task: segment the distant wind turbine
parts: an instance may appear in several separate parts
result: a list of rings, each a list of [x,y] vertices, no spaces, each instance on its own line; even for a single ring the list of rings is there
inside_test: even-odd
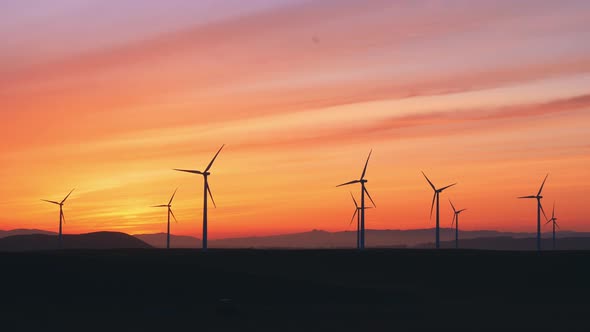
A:
[[[372,152],[372,149],[368,157],[364,168],[361,176],[359,180],[355,180],[336,186],[339,187],[359,183],[361,184],[361,195],[360,218],[360,234],[359,249],[365,249],[365,193],[372,203],[376,208],[376,206],[374,202],[366,188],[366,183],[369,181],[365,179],[365,177],[368,165]]]
[[[537,239],[536,243],[537,247],[537,251],[541,251],[541,211],[545,217],[545,219],[547,219],[546,215],[541,203],[541,198],[542,200],[543,196],[541,196],[544,185],[547,179],[549,174],[547,174],[537,194],[538,195],[534,195],[518,197],[520,199],[536,199],[537,201]]]
[[[464,211],[468,209],[466,209],[456,210],[456,209],[451,200],[449,200],[450,203],[452,207],[454,214],[452,223],[451,228],[454,224],[455,226],[455,248],[458,249],[459,247],[458,243],[459,241],[459,215]]]
[[[208,183],[208,176],[211,175],[210,170],[214,162],[221,151],[225,145],[223,145],[218,151],[205,169],[204,171],[177,169],[173,169],[176,171],[184,172],[202,175],[204,179],[204,191],[203,214],[203,224],[202,247],[205,252],[207,249],[207,212],[208,198],[207,196],[208,194],[215,208],[216,205],[211,192],[210,187]]]
[[[167,244],[166,248],[169,249],[170,247],[170,226],[171,216],[174,218],[175,222],[178,222],[172,210],[172,203],[178,188],[177,188],[170,199],[169,203],[165,205],[162,205],[152,206],[158,208],[166,207],[167,209]]]
[[[431,208],[430,215],[431,219],[435,203],[436,201],[436,249],[440,249],[440,225],[439,202],[439,197],[442,192],[448,188],[456,185],[456,183],[437,189],[434,185],[429,179],[423,171],[422,173],[434,192]]]
[[[558,223],[557,222],[558,219],[555,216],[555,201],[553,205],[552,215],[550,219],[548,219],[546,224],[552,223],[552,247],[554,251],[556,248],[556,227],[559,228],[560,228]]]
[[[355,211],[353,215],[349,225],[354,221],[355,217],[357,218],[357,230],[356,234],[357,244],[357,249],[361,248],[360,247],[360,212],[361,208],[358,204],[351,191],[351,196],[353,201],[355,205]],[[373,207],[371,207],[366,207],[366,209],[369,209]]]
[[[66,201],[74,190],[73,188],[68,195],[60,202],[47,200],[42,199],[42,202],[43,201],[54,204],[59,205],[60,212],[59,221],[58,245],[58,247],[60,250],[63,246],[62,227],[62,223],[65,223],[65,217],[63,211],[63,205],[64,205]]]

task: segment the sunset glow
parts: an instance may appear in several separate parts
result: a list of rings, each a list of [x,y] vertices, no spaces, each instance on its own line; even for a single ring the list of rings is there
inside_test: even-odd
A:
[[[270,0],[182,1],[10,0],[0,3],[0,210],[0,229],[29,228],[56,231],[59,210],[40,199],[59,200],[76,187],[65,208],[65,234],[111,230],[133,234],[166,231],[166,211],[150,206],[167,203],[174,189],[179,186],[173,209],[179,222],[172,225],[172,233],[201,237],[202,177],[171,171],[175,168],[204,169],[220,146],[226,143],[209,180],[218,209],[209,208],[209,238],[289,233],[317,229],[333,231],[355,229],[348,224],[354,209],[349,190],[359,197],[357,187],[335,188],[338,184],[358,178],[370,149],[374,152],[367,173],[368,187],[378,207],[367,212],[367,229],[403,229],[435,227],[429,215],[432,192],[420,171],[424,171],[437,186],[459,182],[441,196],[441,227],[451,227],[452,211],[447,199],[468,210],[461,215],[462,230],[488,229],[534,232],[536,225],[535,203],[515,197],[536,194],[545,175],[549,173],[543,201],[547,211],[555,200],[562,230],[589,231],[587,190],[590,185],[590,1],[444,1],[330,1]]]

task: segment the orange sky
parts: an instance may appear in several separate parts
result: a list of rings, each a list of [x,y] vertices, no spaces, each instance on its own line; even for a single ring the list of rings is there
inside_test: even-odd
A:
[[[424,170],[437,186],[460,182],[442,195],[442,226],[450,226],[452,215],[447,199],[452,198],[457,207],[470,209],[462,215],[462,228],[535,231],[535,202],[518,200],[514,197],[535,194],[545,174],[550,173],[544,192],[547,211],[555,201],[562,229],[589,231],[585,191],[590,186],[590,88],[590,17],[590,3],[583,1],[526,1],[489,3],[456,1],[440,4],[418,1],[406,4],[389,1],[254,1],[246,8],[237,1],[172,1],[168,4],[127,0],[119,3],[55,1],[49,9],[42,1],[9,1],[0,5],[0,110],[2,117],[0,124],[0,229],[23,228],[57,229],[58,210],[40,199],[61,200],[71,188],[77,188],[65,208],[65,233],[113,230],[135,233],[165,232],[166,211],[149,206],[166,203],[176,186],[180,187],[173,209],[180,222],[172,226],[172,233],[201,236],[202,177],[173,172],[172,168],[203,169],[221,144],[227,144],[213,168],[210,183],[219,208],[210,210],[210,238],[305,231],[311,229],[346,230],[354,209],[347,189],[334,186],[358,177],[369,149],[375,150],[368,171],[368,187],[379,208],[367,212],[367,228],[398,229],[434,227],[428,216],[432,193],[419,170]]]

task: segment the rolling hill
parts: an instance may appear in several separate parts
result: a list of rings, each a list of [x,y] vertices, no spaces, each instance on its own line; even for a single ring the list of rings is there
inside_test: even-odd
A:
[[[97,232],[77,235],[64,235],[63,241],[64,249],[112,249],[153,248],[150,245],[134,237],[124,233],[114,232]],[[53,250],[57,248],[58,240],[56,235],[36,234],[30,234],[28,235],[17,235],[5,237],[0,239],[0,251],[26,251]]]

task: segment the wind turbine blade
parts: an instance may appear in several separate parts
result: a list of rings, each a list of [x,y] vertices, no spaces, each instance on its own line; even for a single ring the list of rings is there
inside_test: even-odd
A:
[[[212,166],[217,157],[223,148],[224,148],[225,144],[222,145],[222,146],[215,155],[211,161],[208,165],[204,172],[208,172]]]
[[[555,200],[553,204],[552,215],[552,219],[556,218],[555,217]]]
[[[460,213],[467,210],[468,209],[464,209],[457,211],[457,213]]]
[[[170,200],[168,205],[171,205],[176,193],[178,189],[177,187],[173,194]]]
[[[376,209],[376,205],[374,201],[366,188],[366,186],[364,190],[371,202]]]
[[[155,208],[168,207],[168,205],[158,205],[154,206],[151,206]]]
[[[191,173],[195,174],[199,174],[202,175],[203,173],[197,170],[192,170],[178,169],[174,169],[172,170],[183,172]]]
[[[359,209],[357,208],[356,208],[351,220],[350,224],[349,225],[349,226],[352,225],[353,222],[357,214]]]
[[[544,185],[547,179],[549,174],[547,174],[543,182],[537,195],[538,196],[540,196],[542,192]]]
[[[546,225],[554,221],[550,219],[548,220],[547,221],[545,224]]]
[[[544,210],[542,205],[540,201],[539,200],[539,205],[545,219],[546,221],[547,219],[547,217]]]
[[[63,211],[60,212],[62,220],[64,224],[66,223],[65,216],[63,212]]]
[[[456,212],[453,217],[451,227],[453,227],[455,220],[457,216]]]
[[[362,180],[365,177],[368,165],[372,152],[372,149],[369,154],[365,165],[360,179]]]
[[[339,187],[348,185],[358,183],[361,181],[359,180],[353,180],[355,181],[351,181],[346,183],[341,184],[335,187]]]
[[[436,191],[436,187],[434,185],[429,179],[423,171],[421,171],[423,175],[428,182],[432,188],[432,189]]]
[[[457,211],[454,206],[451,200],[449,198],[450,205],[451,205],[454,212],[457,213]]]
[[[62,200],[61,204],[64,204],[65,202],[69,197],[75,189],[72,189],[66,197]]]
[[[556,221],[555,224],[558,229],[560,229],[560,227],[558,223]]]
[[[432,219],[432,215],[434,206],[437,193],[436,191],[435,191],[432,202],[430,214],[430,219]]]
[[[60,203],[55,201],[46,200],[42,199],[41,201],[42,201],[58,205],[60,205]]]
[[[209,184],[207,182],[207,190],[213,204],[216,209],[216,204],[213,198],[212,192],[211,192]]]
[[[439,192],[441,192],[448,188],[452,187],[458,184],[456,183],[449,185],[440,189],[439,188]]]
[[[350,193],[356,208],[358,209],[359,207],[357,202],[352,193],[352,192]]]
[[[537,198],[536,196],[535,196],[523,196],[519,197],[516,198],[520,199],[524,199]]]
[[[169,209],[170,212],[172,216],[176,223],[178,223],[178,222],[172,210],[173,209]]]

